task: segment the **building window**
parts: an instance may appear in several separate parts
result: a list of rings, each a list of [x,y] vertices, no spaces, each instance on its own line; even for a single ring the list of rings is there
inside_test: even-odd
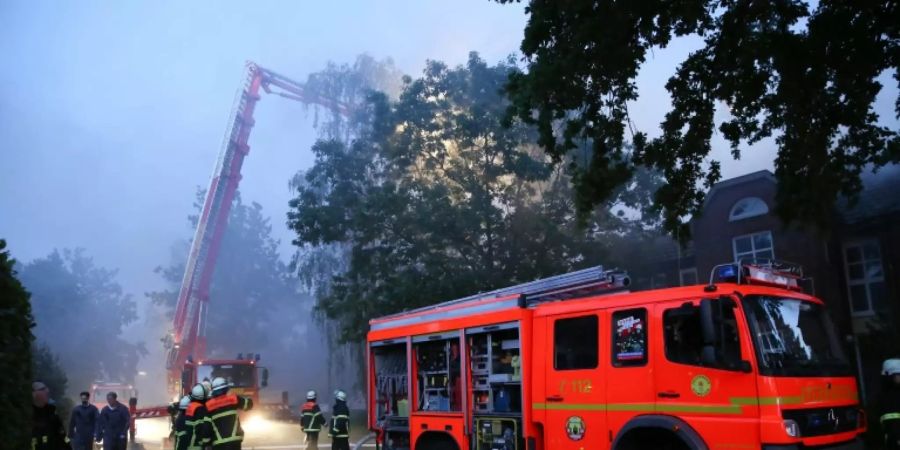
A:
[[[769,210],[765,202],[757,197],[748,197],[742,199],[735,203],[730,212],[729,217],[729,221],[736,221],[767,214]]]
[[[735,262],[739,262],[742,260],[757,260],[770,261],[774,259],[774,247],[771,231],[765,231],[757,233],[735,237],[733,240],[733,250]]]
[[[877,241],[873,240],[868,240],[845,245],[844,250],[845,273],[847,282],[851,308],[854,315],[871,315],[876,311],[882,309],[886,293],[884,274],[880,251]]]
[[[596,369],[598,365],[599,341],[599,327],[598,316],[593,315],[561,319],[556,320],[554,326],[554,369],[561,370]]]
[[[698,274],[696,268],[689,268],[680,270],[680,280],[681,286],[689,286],[698,284]]]

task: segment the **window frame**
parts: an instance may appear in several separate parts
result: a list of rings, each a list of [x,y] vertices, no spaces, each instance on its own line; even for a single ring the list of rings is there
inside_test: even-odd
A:
[[[553,317],[553,337],[552,346],[553,370],[558,372],[584,370],[597,370],[600,366],[601,345],[600,336],[601,325],[600,316],[595,312],[593,313],[579,314],[561,317]],[[596,340],[594,365],[591,367],[580,367],[560,368],[557,366],[558,358],[557,348],[558,344],[557,325],[561,321],[577,319],[584,319],[587,318],[593,318],[596,327],[594,335]]]
[[[610,347],[611,351],[610,356],[611,365],[616,368],[643,367],[647,365],[649,361],[650,338],[648,318],[649,316],[647,307],[632,308],[610,311]],[[616,356],[617,333],[616,316],[619,314],[628,314],[634,312],[638,312],[643,314],[643,319],[644,341],[643,358],[639,360],[621,361],[617,361]]]
[[[774,248],[774,236],[771,230],[760,231],[736,236],[732,237],[732,247],[734,262],[739,263],[741,258],[745,258],[749,256],[756,260],[758,252],[769,250],[771,253],[771,261],[776,259]],[[768,233],[769,237],[770,247],[757,249],[755,245],[754,237]],[[751,248],[750,252],[741,252],[739,258],[739,253],[737,249],[737,243],[738,239],[742,239],[747,237],[750,241]]]
[[[695,285],[700,283],[698,271],[696,267],[692,267],[679,270],[679,278],[680,286],[686,286],[684,279],[685,274],[693,273],[693,274],[696,281]],[[693,283],[688,286],[693,285]]]
[[[751,196],[747,197],[744,197],[735,202],[729,210],[729,222],[734,222],[743,220],[768,214],[769,210],[768,204],[760,198],[755,196]],[[746,201],[747,202],[753,202],[762,205],[763,209],[750,213],[743,213],[740,215],[735,215],[735,210],[741,203]]]
[[[874,238],[868,239],[859,239],[845,242],[842,247],[842,257],[844,269],[844,278],[846,285],[846,293],[849,306],[852,317],[870,317],[876,315],[876,311],[873,306],[870,285],[878,282],[885,283],[884,262],[883,255],[879,239]],[[868,262],[877,261],[874,259],[866,259],[864,249],[867,244],[873,244],[878,251],[878,262],[881,267],[881,276],[870,278],[865,268]],[[858,248],[860,252],[861,260],[852,264],[861,264],[863,271],[863,279],[851,280],[850,275],[850,267],[851,263],[848,260],[848,250],[852,248]],[[856,310],[853,305],[852,288],[856,286],[865,286],[867,310]]]

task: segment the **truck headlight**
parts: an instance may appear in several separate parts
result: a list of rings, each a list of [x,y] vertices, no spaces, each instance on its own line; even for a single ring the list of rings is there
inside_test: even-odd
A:
[[[796,438],[800,438],[800,431],[798,423],[795,420],[787,419],[783,421],[785,431],[788,436]]]

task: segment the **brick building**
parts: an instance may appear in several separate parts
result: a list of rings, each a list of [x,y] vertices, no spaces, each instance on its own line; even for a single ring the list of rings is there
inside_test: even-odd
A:
[[[877,395],[880,363],[885,357],[900,356],[900,334],[896,329],[900,321],[900,166],[894,166],[864,177],[864,188],[857,203],[852,205],[842,199],[835,207],[836,226],[827,233],[797,226],[786,226],[773,214],[777,183],[770,171],[756,172],[717,183],[708,193],[702,214],[691,221],[694,240],[682,249],[672,239],[661,238],[653,244],[652,256],[637,259],[630,269],[637,289],[691,284],[708,280],[710,272],[715,265],[744,258],[770,258],[797,263],[803,266],[805,275],[811,278],[815,294],[825,301],[841,335],[846,337],[848,354],[854,357],[854,364],[863,375],[860,379],[864,397],[873,398]]]

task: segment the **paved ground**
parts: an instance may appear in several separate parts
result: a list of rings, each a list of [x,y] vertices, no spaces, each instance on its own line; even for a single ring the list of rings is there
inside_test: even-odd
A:
[[[245,432],[244,450],[276,450],[305,449],[304,437],[298,424],[269,421],[248,421],[243,424]],[[162,438],[168,434],[168,424],[167,419],[149,419],[138,422],[137,440],[140,445],[131,446],[130,450],[162,450]],[[368,434],[363,413],[350,414],[354,419],[351,425],[351,445]],[[319,445],[320,450],[328,450],[332,446],[325,430],[320,434]],[[375,445],[370,443],[362,448],[375,448]]]

